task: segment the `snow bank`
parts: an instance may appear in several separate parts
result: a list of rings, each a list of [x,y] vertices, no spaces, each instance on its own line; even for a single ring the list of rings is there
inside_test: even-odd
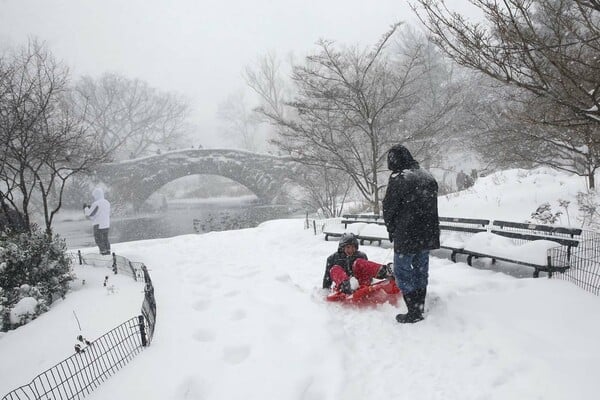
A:
[[[473,217],[524,222],[531,218],[531,214],[543,203],[548,202],[554,211],[564,211],[556,225],[569,226],[578,226],[576,194],[580,191],[584,191],[586,187],[585,177],[580,177],[546,168],[538,168],[533,170],[515,169],[495,173],[488,176],[479,178],[472,187],[466,190],[440,197],[438,203],[440,215],[452,217]],[[566,200],[570,201],[568,212],[559,206],[559,200]]]

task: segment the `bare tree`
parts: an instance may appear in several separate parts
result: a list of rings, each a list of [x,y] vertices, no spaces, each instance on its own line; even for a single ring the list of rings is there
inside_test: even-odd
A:
[[[279,129],[274,143],[298,162],[324,170],[337,169],[350,177],[359,193],[370,203],[374,212],[380,213],[380,192],[386,181],[381,175],[386,173],[385,156],[390,146],[399,142],[412,143],[412,147],[422,150],[422,154],[429,150],[443,118],[452,108],[451,102],[424,92],[427,80],[431,78],[427,42],[403,36],[405,41],[391,53],[387,47],[400,25],[396,23],[372,49],[341,48],[331,41],[322,40],[318,42],[318,52],[305,58],[305,63],[293,65],[292,78],[295,94],[293,100],[285,99],[277,83],[277,69],[272,59],[268,59],[261,65],[262,70],[251,75],[251,85],[264,100],[263,106],[257,110]]]
[[[472,78],[464,74],[463,70],[456,71],[456,67],[451,64],[451,60],[444,58],[433,44],[424,37],[406,29],[402,34],[402,39],[397,41],[396,51],[402,59],[411,54],[419,54],[420,66],[416,77],[411,86],[412,94],[412,100],[408,107],[400,110],[398,114],[401,120],[399,126],[400,134],[399,139],[409,147],[414,155],[421,161],[425,168],[443,168],[447,158],[453,156],[447,151],[464,135],[464,116],[472,111],[462,106],[464,99],[471,95],[468,84]]]
[[[498,81],[514,86],[522,91],[525,104],[518,105],[515,112],[523,117],[538,116],[533,122],[536,126],[523,129],[529,144],[536,143],[538,148],[532,148],[536,163],[557,166],[587,175],[590,187],[594,187],[593,173],[600,164],[600,150],[597,138],[600,119],[600,65],[596,62],[600,54],[600,31],[597,1],[581,0],[508,0],[500,2],[485,0],[470,0],[485,14],[487,25],[470,22],[459,13],[449,10],[443,0],[414,0],[414,9],[431,34],[434,41],[453,59],[460,64],[481,72]],[[504,139],[514,138],[513,144],[518,147],[519,135],[512,135]],[[588,164],[582,167],[571,168],[582,161]],[[558,163],[548,161],[558,159],[567,161]]]
[[[53,218],[61,206],[62,193],[67,180],[78,172],[84,171],[94,163],[102,161],[104,156],[93,146],[93,138],[83,129],[79,119],[72,114],[73,104],[69,98],[68,69],[55,59],[46,47],[36,40],[30,40],[28,44],[7,56],[0,64],[0,180],[2,184],[0,191],[0,202],[5,213],[9,207],[20,212],[26,229],[30,229],[32,200],[40,199],[47,233],[52,234],[51,226]]]
[[[304,173],[293,178],[293,181],[301,187],[305,189],[306,193],[304,204],[310,209],[320,210],[326,218],[332,218],[341,216],[344,211],[345,203],[353,184],[349,176],[339,170],[315,167],[303,170]]]
[[[255,152],[258,148],[258,132],[260,121],[258,117],[248,105],[243,91],[237,91],[229,96],[225,101],[219,104],[217,113],[218,117],[222,122],[222,132],[237,145],[246,150]]]
[[[189,107],[187,103],[175,94],[162,92],[149,86],[146,82],[136,79],[130,79],[114,73],[107,73],[96,79],[84,76],[76,85],[76,92],[81,99],[79,103],[87,105],[81,114],[102,145],[102,151],[113,154],[114,159],[134,158],[145,155],[161,146],[169,146],[176,147],[188,129],[187,122]]]
[[[253,67],[246,67],[243,75],[245,80],[249,87],[257,93],[262,102],[261,110],[269,110],[269,114],[274,114],[281,118],[286,118],[286,101],[290,96],[290,90],[283,77],[282,66],[280,61],[273,52],[259,59],[257,65]]]

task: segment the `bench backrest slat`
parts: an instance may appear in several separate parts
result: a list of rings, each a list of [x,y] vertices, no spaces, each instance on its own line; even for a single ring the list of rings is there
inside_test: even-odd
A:
[[[453,225],[448,225],[440,224],[440,230],[447,230],[464,232],[477,233],[482,232],[486,232],[486,228],[484,227],[469,227]]]
[[[450,217],[446,217],[440,216],[439,219],[442,222],[465,223],[463,224],[473,224],[485,226],[489,224],[491,220],[484,219],[464,218]]]
[[[384,221],[371,221],[351,220],[353,219],[348,220],[344,219],[345,220],[341,220],[341,223],[345,225],[349,224],[360,223],[364,223],[381,225],[385,225]]]
[[[522,230],[533,231],[546,232],[552,234],[556,234],[554,233],[569,235],[572,237],[581,235],[582,229],[578,228],[556,227],[547,225],[543,225],[522,223],[507,221],[498,220],[494,220],[492,225],[502,228],[506,227],[511,228],[524,229]]]
[[[341,218],[348,219],[364,219],[368,220],[372,219],[375,220],[379,219],[383,219],[383,217],[379,215],[371,214],[345,214],[341,216],[343,217]]]
[[[526,240],[530,241],[539,240],[547,240],[556,242],[559,244],[570,247],[576,247],[580,244],[578,240],[571,239],[557,236],[553,236],[537,235],[529,233],[523,233],[512,231],[508,231],[495,229],[491,229],[491,233],[510,238]]]

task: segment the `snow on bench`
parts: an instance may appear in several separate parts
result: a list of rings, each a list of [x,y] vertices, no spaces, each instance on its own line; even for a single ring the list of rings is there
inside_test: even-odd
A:
[[[367,223],[361,223],[359,222],[348,225],[338,221],[333,221],[325,224],[323,231],[325,235],[325,240],[327,241],[329,237],[340,237],[346,233],[352,233],[357,236],[358,240],[362,229],[370,224]]]
[[[382,217],[374,214],[347,214],[342,216],[341,220],[332,221],[325,224],[323,231],[326,241],[331,237],[340,237],[345,233],[354,233],[362,245],[366,240],[370,243],[377,242],[380,246],[383,240],[389,240],[387,230],[384,224]]]
[[[491,222],[486,220],[463,218],[440,217],[441,247],[452,251],[451,258],[456,263],[456,254],[467,254],[467,262],[470,266],[473,258],[492,258],[492,262],[499,260],[535,268],[533,276],[538,277],[540,271],[547,271],[550,277],[554,271],[563,272],[570,267],[570,261],[573,248],[578,247],[582,229],[496,220]]]
[[[493,262],[499,260],[535,268],[533,277],[538,277],[540,271],[548,272],[550,276],[554,271],[564,272],[569,267],[569,260],[563,245],[557,241],[541,238],[523,243],[517,243],[513,240],[507,237],[492,233],[486,232],[481,232],[475,234],[466,241],[462,252],[467,255],[467,261],[468,265],[472,265],[472,258],[491,258]]]
[[[383,240],[389,240],[389,236],[385,225],[370,223],[362,227],[358,236],[361,244],[364,244],[365,241],[369,241],[369,243],[377,242],[380,246]],[[355,223],[351,225],[356,225]]]
[[[384,221],[382,216],[373,214],[346,214],[341,217],[343,218],[341,222],[346,226],[350,224],[359,223],[368,223],[372,224],[385,225]]]
[[[464,250],[470,253],[484,254],[490,258],[509,258],[521,262],[530,264],[543,266],[547,264],[548,249],[562,246],[559,243],[548,240],[536,240],[522,244],[517,244],[510,239],[502,236],[486,232],[482,232],[474,235],[465,242]]]
[[[448,217],[440,216],[440,247],[452,251],[451,256],[451,261],[456,262],[456,254],[465,254],[464,252],[465,242],[474,234],[481,232],[487,232],[490,221],[491,220],[483,219]]]

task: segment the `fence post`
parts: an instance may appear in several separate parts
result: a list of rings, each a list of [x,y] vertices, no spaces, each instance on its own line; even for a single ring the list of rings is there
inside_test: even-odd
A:
[[[317,221],[313,220],[313,226],[314,234],[316,237],[317,233],[316,226],[316,222]]]
[[[79,265],[82,265],[83,263],[82,257],[81,250],[78,250],[78,257]]]
[[[144,319],[143,315],[139,315],[138,318],[139,327],[141,339],[142,346],[145,347],[147,346],[147,337],[145,329]]]
[[[114,274],[117,274],[117,266],[116,255],[113,251],[112,255],[113,261],[113,270]]]
[[[137,274],[135,268],[134,268],[132,263],[128,259],[128,264],[132,272],[133,279],[136,281],[138,280],[137,278]]]
[[[305,229],[309,229],[310,226],[308,216],[308,211],[306,211],[305,225]]]

